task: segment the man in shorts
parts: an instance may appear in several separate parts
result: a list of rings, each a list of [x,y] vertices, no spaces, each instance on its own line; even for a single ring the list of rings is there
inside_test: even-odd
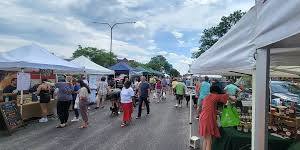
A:
[[[167,79],[165,78],[163,78],[162,81],[162,98],[165,99],[166,98],[166,94],[168,87]]]

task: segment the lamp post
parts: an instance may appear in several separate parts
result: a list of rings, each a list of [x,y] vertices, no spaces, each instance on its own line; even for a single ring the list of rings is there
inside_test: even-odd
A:
[[[106,25],[108,25],[110,29],[110,57],[111,55],[110,61],[110,65],[112,65],[112,40],[113,30],[117,25],[126,24],[133,24],[137,22],[119,22],[112,24],[104,22],[92,22],[94,23]]]

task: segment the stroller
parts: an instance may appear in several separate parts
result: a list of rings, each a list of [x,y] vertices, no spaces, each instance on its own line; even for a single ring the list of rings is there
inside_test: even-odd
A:
[[[114,116],[118,116],[119,114],[119,108],[115,102],[111,108],[110,106],[111,115]]]
[[[118,116],[119,114],[119,110],[120,110],[119,106],[120,106],[119,102],[120,96],[120,91],[115,91],[111,93],[110,96],[109,96],[112,103],[112,106],[110,107],[111,115],[114,116]]]

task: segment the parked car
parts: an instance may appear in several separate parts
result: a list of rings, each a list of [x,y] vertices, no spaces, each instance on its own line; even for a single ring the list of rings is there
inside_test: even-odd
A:
[[[296,107],[296,115],[299,116],[300,116],[300,87],[297,86],[292,83],[284,81],[271,81],[271,88],[272,100],[278,98],[284,102],[285,104],[283,105],[289,105],[293,102],[295,102],[297,104]]]

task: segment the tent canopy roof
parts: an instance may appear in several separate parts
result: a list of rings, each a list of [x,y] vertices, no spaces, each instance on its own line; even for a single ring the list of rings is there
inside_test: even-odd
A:
[[[73,70],[80,71],[78,72],[83,71],[82,68],[65,60],[54,55],[44,48],[40,46],[35,44],[31,44],[31,45],[24,46],[14,49],[10,51],[6,52],[0,54],[0,69],[3,70],[20,70],[20,68],[29,69],[48,69],[52,70],[69,71]]]
[[[73,63],[84,68],[85,72],[89,74],[114,74],[114,71],[101,66],[95,63],[86,57],[85,56],[81,56],[71,61]]]
[[[137,70],[144,73],[151,73],[149,71],[144,68],[140,66],[139,66],[135,68]]]
[[[251,8],[240,20],[235,26],[234,26],[208,50],[198,57],[191,67],[192,74],[197,74],[199,73],[204,74],[208,74],[217,70],[221,72],[225,72],[229,70],[232,71],[237,71],[243,69],[253,69],[255,62],[253,56],[255,50],[255,46],[253,42],[254,36],[253,32],[255,25],[254,26],[255,21],[254,19],[256,14],[255,12],[255,8]]]
[[[252,71],[255,67],[255,55],[256,49],[266,46],[271,47],[271,60],[270,64],[272,69],[280,67],[280,69],[271,70],[271,76],[291,76],[292,73],[300,74],[300,70],[288,70],[289,66],[295,66],[300,64],[300,50],[299,46],[300,34],[292,35],[300,32],[300,23],[294,20],[292,16],[289,15],[299,11],[298,9],[287,9],[295,6],[290,5],[295,5],[300,6],[300,2],[290,3],[284,3],[282,8],[281,5],[283,4],[278,1],[266,1],[266,4],[262,10],[260,5],[256,5],[247,12],[236,25],[231,28],[223,37],[208,50],[199,57],[192,65],[191,69],[194,74],[206,74],[210,73],[219,74],[229,74],[233,72],[252,74]],[[256,14],[258,10],[265,11],[267,11],[271,16],[266,17],[261,11],[257,18]],[[280,13],[279,17],[271,17],[274,16],[272,12]],[[274,11],[274,8],[286,9],[281,11]],[[282,29],[281,24],[285,29],[289,29],[290,25],[292,31]],[[300,12],[294,15],[300,19]],[[268,18],[274,18],[274,22],[270,21]],[[282,39],[290,34],[292,37]],[[280,21],[275,19],[279,18],[283,19]],[[281,6],[279,7],[270,7],[272,6]],[[289,23],[290,19],[293,24]],[[280,14],[284,12],[287,14]],[[285,32],[291,32],[288,34]],[[286,71],[288,71],[288,75]]]
[[[124,62],[120,62],[110,67],[111,70],[118,71],[134,71],[134,69]]]
[[[256,39],[255,37],[256,48],[266,47],[279,48],[296,47],[300,47],[300,22],[299,24],[300,16],[300,1],[298,0],[291,1],[284,3],[281,1],[271,0],[266,1],[256,1],[257,11],[257,15],[256,19],[257,24],[256,29]]]

